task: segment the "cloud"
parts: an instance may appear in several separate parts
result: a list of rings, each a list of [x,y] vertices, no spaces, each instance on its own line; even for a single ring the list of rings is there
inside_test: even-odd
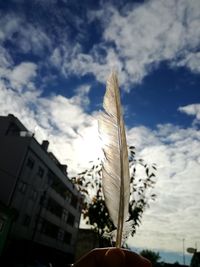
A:
[[[170,249],[176,251],[181,251],[181,241],[184,237],[187,241],[187,246],[192,246],[200,237],[197,230],[200,220],[199,211],[199,205],[200,197],[198,191],[200,183],[199,175],[200,149],[200,135],[197,129],[190,127],[185,129],[172,125],[168,124],[166,125],[159,125],[157,129],[153,131],[145,127],[133,128],[128,133],[129,139],[136,140],[135,145],[139,144],[139,148],[138,155],[144,159],[149,163],[156,162],[158,167],[157,176],[157,181],[155,191],[157,195],[157,199],[155,203],[150,203],[151,207],[145,211],[144,217],[142,221],[142,225],[138,228],[137,232],[134,238],[128,239],[131,246],[145,247],[153,249]],[[146,141],[148,131],[151,141]]]
[[[33,85],[29,83],[36,77],[37,73],[37,65],[33,63],[29,62],[23,62],[13,68],[9,73],[7,76],[7,80],[8,78],[12,87],[13,88],[17,88],[15,89],[20,90],[24,87],[26,87],[28,89],[32,89],[30,88],[34,86]]]
[[[185,66],[189,68],[192,72],[196,73],[200,73],[200,52],[193,52],[189,53],[181,60],[175,64],[177,67],[181,67]]]
[[[15,90],[13,90],[9,87],[7,87],[7,83],[6,83],[2,80],[0,80],[0,114],[2,115],[6,115],[10,113],[12,113],[23,120],[24,124],[33,127],[37,125],[37,123],[34,119],[34,113],[35,112],[30,109],[29,105],[32,106],[31,104],[34,103],[40,94],[40,92],[36,91],[28,91],[23,93],[23,98],[21,92],[19,92]]]
[[[122,65],[117,55],[112,48],[106,48],[102,46],[101,48],[102,50],[98,53],[100,51],[100,47],[96,47],[88,53],[86,54],[82,52],[82,47],[78,44],[73,47],[68,46],[66,47],[61,46],[56,48],[51,56],[50,60],[53,65],[59,69],[64,76],[68,77],[71,75],[75,75],[79,77],[91,74],[99,81],[104,84],[107,79],[108,75],[113,67],[120,71],[122,67]],[[106,55],[102,57],[102,51],[106,50]],[[125,78],[123,75],[121,78],[121,82],[125,82]]]
[[[50,149],[62,163],[65,163],[69,165],[69,171],[70,175],[77,173],[86,167],[89,161],[98,157],[99,150],[98,143],[98,133],[96,120],[94,118],[98,115],[94,114],[90,115],[85,110],[88,101],[89,86],[80,86],[73,97],[69,98],[60,95],[42,96],[42,91],[33,86],[32,90],[15,90],[15,87],[12,88],[13,82],[13,77],[11,74],[8,78],[12,79],[8,82],[4,80],[0,80],[0,114],[5,116],[11,112],[23,122],[27,129],[35,133],[35,136],[40,143],[45,139],[50,140]],[[25,62],[15,68],[15,74],[18,73],[20,77],[20,82],[27,81],[32,78],[33,72],[24,73],[24,69],[22,66],[27,67]]]
[[[0,41],[5,50],[4,42],[8,41],[15,47],[16,51],[26,54],[30,52],[42,58],[38,64],[45,66],[46,71],[50,71],[51,67],[56,67],[59,72],[67,78],[71,75],[80,76],[92,74],[96,80],[105,83],[108,74],[114,65],[118,71],[120,76],[119,80],[125,90],[130,90],[131,85],[135,83],[141,83],[146,76],[164,61],[172,68],[185,67],[196,73],[199,73],[199,54],[198,49],[200,42],[200,4],[198,0],[171,1],[166,3],[164,0],[151,0],[141,4],[125,4],[120,10],[116,7],[103,3],[100,10],[88,10],[84,19],[81,17],[76,24],[77,14],[72,12],[70,17],[77,36],[70,38],[71,34],[70,29],[70,21],[64,24],[64,11],[60,10],[55,11],[54,2],[51,3],[50,12],[52,16],[48,20],[48,24],[41,20],[28,22],[25,16],[21,16],[11,13],[2,16],[0,20]],[[101,38],[96,42],[89,44],[87,51],[83,45],[87,39],[86,29],[91,26],[94,22],[98,25],[98,29],[101,29]],[[63,8],[67,12],[69,12],[69,7],[66,3]],[[6,49],[7,54],[12,54],[8,46]],[[38,3],[32,7],[37,8]],[[59,22],[60,27],[54,23]],[[46,5],[45,2],[40,6]]]
[[[1,15],[0,23],[1,27],[0,28],[0,40],[2,43],[6,40],[10,40],[15,32],[18,32],[18,27],[20,24],[20,19],[13,15],[6,15],[1,12],[2,17]]]
[[[56,47],[53,51],[50,57],[50,63],[54,66],[58,68],[62,65],[60,64],[63,64],[62,54],[61,52],[61,48]]]
[[[15,50],[21,53],[27,54],[25,53],[31,52],[34,54],[39,55],[43,54],[51,49],[52,42],[49,37],[45,32],[42,27],[37,26],[39,25],[32,24],[27,21],[23,15],[19,16],[19,15],[13,13],[3,14],[1,12],[0,25],[0,43],[3,47],[6,42],[10,42]],[[9,49],[9,46],[6,47]]]
[[[69,171],[71,175],[76,173],[87,166],[88,162],[93,159],[97,157],[96,153],[98,149],[97,145],[98,143],[98,134],[96,122],[94,118],[90,115],[85,112],[81,102],[77,101],[78,94],[71,98],[67,98],[60,95],[56,95],[48,98],[38,98],[37,112],[35,112],[35,118],[39,125],[43,130],[46,134],[46,138],[50,141],[50,147],[58,158],[60,160],[66,162],[69,166]]]
[[[149,73],[154,67],[162,61],[166,60],[176,65],[180,64],[180,62],[191,69],[197,71],[195,64],[189,64],[188,53],[189,55],[191,49],[196,49],[199,45],[200,30],[194,31],[194,26],[200,25],[200,6],[199,1],[169,1],[171,2],[152,0],[154,1],[149,1],[145,4],[130,8],[124,12],[126,14],[120,14],[117,10],[113,9],[111,11],[110,23],[105,27],[104,36],[104,40],[115,43],[116,51],[120,57],[124,59],[124,65],[127,76],[133,82],[138,82],[142,81],[143,77]]]
[[[90,103],[90,100],[88,96],[89,93],[91,88],[89,85],[82,85],[84,86],[79,86],[77,89],[76,87],[74,101],[75,103],[80,105],[84,107],[86,110]]]
[[[40,143],[44,139],[49,139],[50,143],[50,148],[61,162],[67,162],[71,174],[77,172],[84,167],[86,163],[94,157],[96,149],[96,138],[97,134],[94,134],[96,127],[91,115],[86,112],[89,100],[90,85],[82,85],[76,88],[73,96],[69,98],[59,95],[48,94],[42,97],[43,89],[43,84],[38,84],[41,78],[39,72],[42,67],[48,72],[44,74],[49,77],[49,63],[57,65],[64,63],[61,52],[60,59],[56,50],[52,50],[52,58],[48,58],[48,52],[54,42],[46,32],[44,32],[43,27],[35,24],[31,24],[23,17],[13,13],[2,14],[0,21],[0,52],[1,56],[0,63],[0,111],[1,115],[6,115],[12,113],[20,119],[30,131],[34,132],[37,139]],[[14,47],[15,52],[27,55],[36,55],[40,57],[44,55],[43,60],[38,62],[22,61],[16,65],[15,61],[16,57],[11,48],[10,50],[10,43]],[[88,148],[82,149],[85,138],[83,133],[90,137],[90,141],[87,139]],[[65,44],[62,49],[66,52],[69,47],[68,54],[74,48]],[[47,53],[43,54],[44,49]],[[80,162],[81,157],[84,161]],[[39,86],[36,86],[36,81]],[[90,132],[93,132],[92,137]],[[44,75],[43,79],[45,83]]]
[[[167,2],[163,0],[150,0],[140,5],[130,4],[125,5],[120,11],[109,4],[103,4],[101,10],[93,11],[89,10],[87,15],[88,23],[100,23],[102,31],[102,37],[100,42],[92,46],[86,54],[80,42],[74,49],[72,53],[62,51],[65,58],[69,59],[62,63],[62,70],[65,75],[73,74],[80,75],[93,74],[98,81],[104,82],[106,75],[114,64],[120,74],[120,80],[127,90],[131,83],[141,83],[144,77],[157,68],[162,61],[168,62],[169,67],[174,68],[182,66],[190,69],[190,71],[199,73],[199,53],[197,52],[200,42],[200,4],[198,0],[186,1],[174,1]],[[60,48],[58,46],[54,53],[56,63],[60,57]]]
[[[13,62],[11,57],[9,53],[5,48],[0,46],[0,67],[2,71],[4,69],[7,68],[13,64]],[[2,76],[3,72],[2,72],[0,73]]]
[[[193,104],[185,106],[180,107],[177,109],[181,112],[186,113],[184,114],[195,116],[195,121],[193,122],[198,123],[200,122],[200,104],[196,103],[198,104]]]
[[[69,99],[60,95],[56,95],[49,98],[43,98],[39,99],[39,107],[43,112],[43,116],[42,116],[45,120],[49,118],[51,118],[51,122],[54,127],[60,131],[67,131],[67,129],[72,127],[72,128],[76,129],[80,125],[84,123],[86,125],[90,124],[89,115],[84,114],[83,110],[77,101],[75,96]],[[43,123],[44,125],[47,123]]]

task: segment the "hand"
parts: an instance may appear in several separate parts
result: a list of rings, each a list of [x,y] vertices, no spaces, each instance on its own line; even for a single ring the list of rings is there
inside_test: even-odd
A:
[[[125,249],[115,248],[101,248],[99,249],[95,249],[89,252],[89,253],[85,255],[72,266],[75,267],[134,267],[151,267],[151,263],[148,260],[141,256],[135,253]]]

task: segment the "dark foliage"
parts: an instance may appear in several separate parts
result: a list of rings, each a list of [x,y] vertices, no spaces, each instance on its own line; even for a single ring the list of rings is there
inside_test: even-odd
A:
[[[146,249],[147,250],[142,250],[140,253],[140,255],[146,258],[151,262],[153,267],[160,265],[158,263],[158,262],[160,259],[161,258],[158,252],[156,252]]]
[[[102,181],[101,174],[102,164],[99,158],[96,164],[93,163],[91,167],[83,172],[72,178],[73,183],[77,185],[83,196],[83,203],[82,210],[83,216],[86,221],[86,223],[91,225],[97,232],[101,237],[105,233],[111,232],[115,228],[111,220],[107,209],[105,203],[102,190]],[[155,194],[151,193],[151,189],[155,186],[155,175],[156,167],[154,163],[150,166],[141,159],[137,159],[135,156],[135,147],[131,146],[129,148],[129,162],[131,179],[130,182],[130,194],[129,213],[130,215],[128,221],[131,221],[132,225],[131,235],[133,236],[136,232],[136,228],[140,225],[143,212],[148,205],[151,200],[155,200],[156,196]],[[140,169],[140,176],[136,170]]]

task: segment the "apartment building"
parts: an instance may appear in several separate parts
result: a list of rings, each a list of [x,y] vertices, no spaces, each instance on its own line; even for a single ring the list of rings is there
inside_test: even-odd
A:
[[[20,251],[24,254],[23,249],[28,247],[28,243],[34,244],[38,251],[44,250],[48,257],[52,256],[55,251],[65,254],[68,258],[68,262],[73,260],[80,220],[81,208],[81,195],[69,179],[67,173],[67,166],[60,163],[52,153],[48,152],[48,141],[44,141],[40,145],[34,137],[16,117],[11,114],[5,117],[0,116],[0,203],[6,207],[15,211],[14,219],[12,222],[8,236],[9,242],[13,246],[13,250],[19,255]],[[5,219],[1,223],[3,228],[3,223],[7,224]],[[0,222],[1,220],[1,211],[0,213]]]

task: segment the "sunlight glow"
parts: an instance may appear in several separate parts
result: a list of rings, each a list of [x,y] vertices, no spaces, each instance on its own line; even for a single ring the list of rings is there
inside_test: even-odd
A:
[[[102,143],[99,137],[98,126],[97,121],[94,121],[93,125],[90,127],[84,128],[80,136],[76,142],[76,160],[78,163],[79,161],[81,165],[86,166],[87,166],[90,161],[94,161],[98,159],[98,158],[102,159],[103,157],[102,147]]]

